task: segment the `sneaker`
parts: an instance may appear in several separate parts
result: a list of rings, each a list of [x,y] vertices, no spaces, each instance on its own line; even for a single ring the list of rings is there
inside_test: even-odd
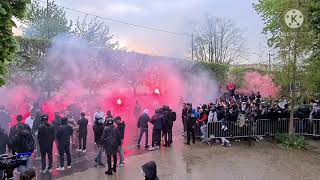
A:
[[[80,149],[76,149],[77,152],[82,152],[82,150]]]
[[[86,153],[86,150],[82,150],[83,153]]]
[[[124,167],[124,163],[121,163],[116,166],[120,167]]]
[[[71,169],[71,165],[66,167],[68,168],[66,169]]]
[[[158,146],[156,146],[155,149],[158,150],[161,148]]]
[[[48,171],[45,169],[44,170],[40,170],[40,173],[44,174]]]
[[[66,169],[63,167],[59,167],[55,169],[58,171],[64,171]]]
[[[145,145],[145,149],[148,149],[149,147],[149,145]]]
[[[110,170],[104,172],[106,173],[104,174],[109,175],[113,175],[112,171]]]
[[[150,151],[155,151],[155,148],[154,147],[150,147],[149,150]]]

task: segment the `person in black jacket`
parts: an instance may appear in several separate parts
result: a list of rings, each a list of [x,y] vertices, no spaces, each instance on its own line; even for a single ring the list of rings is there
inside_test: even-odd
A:
[[[78,152],[82,152],[85,153],[86,151],[87,134],[87,131],[88,121],[85,117],[85,113],[83,111],[81,114],[81,118],[78,122],[77,124],[79,125],[79,132],[78,136],[79,148],[77,150]]]
[[[55,138],[54,133],[54,129],[53,125],[49,124],[48,121],[48,115],[42,115],[41,118],[41,123],[38,129],[38,139],[40,150],[41,156],[41,160],[42,168],[40,171],[41,173],[45,173],[48,171],[50,174],[52,170],[52,163],[53,159],[52,155],[53,147],[53,143]],[[48,168],[46,168],[46,155],[48,155]]]
[[[73,133],[73,130],[71,126],[69,125],[68,124],[68,119],[65,117],[61,119],[61,125],[59,126],[57,131],[58,147],[60,158],[60,167],[59,167],[55,170],[62,171],[64,170],[64,154],[68,155],[67,156],[67,168],[70,169],[71,167],[71,163],[70,144],[70,138]]]
[[[139,138],[137,143],[137,147],[140,148],[140,142],[143,135],[145,132],[145,148],[147,149],[149,147],[148,142],[148,122],[150,122],[150,117],[148,115],[148,109],[145,109],[143,112],[142,116],[141,114],[138,120],[137,126],[140,130],[140,133]]]
[[[21,128],[28,130],[31,134],[31,131],[30,127],[26,124],[22,123],[22,119],[23,119],[22,115],[17,115],[16,120],[17,120],[17,124],[11,127],[10,130],[9,135],[9,139],[11,142],[17,133],[17,128],[20,124]],[[11,147],[12,145],[12,143],[10,143],[10,148],[12,150],[12,154],[15,154],[14,147]]]
[[[7,134],[5,134],[5,130],[0,128],[0,155],[2,154],[6,154],[7,151],[6,150],[9,144],[9,138]],[[0,180],[3,178],[3,171],[0,170]]]
[[[94,141],[97,146],[98,150],[98,153],[94,160],[95,164],[96,163],[95,167],[105,167],[101,160],[102,152],[103,152],[102,141],[101,141],[104,128],[104,119],[101,117],[96,115],[93,127],[94,135]]]
[[[16,134],[12,137],[11,142],[11,146],[14,153],[33,153],[35,147],[34,146],[34,140],[31,132],[29,126],[25,124],[19,123],[16,127]],[[19,166],[17,170],[18,170],[19,173],[23,173],[23,172],[32,168],[32,160],[30,155],[26,160],[26,164],[24,165]],[[25,127],[27,126],[28,128]]]
[[[119,165],[117,166],[123,167],[124,165],[124,155],[123,146],[122,148],[124,138],[125,130],[125,125],[124,121],[122,121],[120,116],[117,116],[115,119],[115,123],[117,124],[117,128],[118,128],[121,141],[121,145],[119,146],[118,151],[120,159]]]
[[[148,162],[143,165],[142,166],[142,173],[145,178],[145,180],[159,180],[158,176],[157,175],[157,167],[155,161],[150,161]]]
[[[103,146],[106,154],[107,155],[108,171],[105,172],[105,174],[110,175],[114,174],[111,171],[116,172],[117,162],[117,151],[120,145],[121,145],[121,141],[119,132],[118,128],[113,125],[113,119],[109,118],[107,118],[106,122],[106,126],[104,129],[102,137]],[[113,157],[114,163],[112,169],[111,166],[111,157]]]
[[[192,136],[192,141],[194,145],[195,143],[195,131],[196,119],[195,115],[192,111],[192,105],[188,105],[187,107],[186,114],[186,122],[187,138],[187,142],[184,144],[190,145],[190,142]]]
[[[152,139],[152,147],[148,150],[150,151],[159,150],[160,148],[161,136],[161,132],[163,128],[164,121],[163,117],[163,113],[161,109],[156,109],[154,114],[151,119],[151,123],[153,124]]]

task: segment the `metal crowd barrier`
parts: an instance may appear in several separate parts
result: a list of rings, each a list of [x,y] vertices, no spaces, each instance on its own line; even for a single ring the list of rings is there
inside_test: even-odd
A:
[[[245,137],[268,136],[273,136],[277,134],[277,133],[282,134],[287,134],[289,131],[289,119],[284,118],[282,119],[259,119],[255,121],[251,121],[247,120],[242,122],[237,121],[237,122],[222,121],[216,122],[211,122],[207,124],[208,132],[208,139],[221,138],[240,138]],[[294,118],[294,130],[295,134],[298,134],[306,136],[320,136],[320,119],[302,119]]]
[[[298,134],[306,136],[316,136],[314,137],[320,136],[320,119],[295,119],[294,121],[294,125],[295,133]]]
[[[289,120],[287,119],[277,119],[273,120],[269,119],[260,119],[255,121],[251,121],[247,120],[242,122],[221,122],[223,121],[218,122],[214,122],[208,123],[208,138],[212,139],[215,138],[235,138],[248,137],[263,136],[270,135],[268,136],[273,136],[278,133],[288,133],[289,129]]]

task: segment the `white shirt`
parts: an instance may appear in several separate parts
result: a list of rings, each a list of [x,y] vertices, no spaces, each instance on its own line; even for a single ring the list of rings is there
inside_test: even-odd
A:
[[[25,123],[26,124],[32,129],[34,121],[35,118],[32,119],[30,115],[26,120]]]
[[[98,112],[99,111],[95,112],[94,118],[95,117],[96,118],[97,117],[102,118],[104,121],[105,117],[105,116],[103,112],[102,111]]]

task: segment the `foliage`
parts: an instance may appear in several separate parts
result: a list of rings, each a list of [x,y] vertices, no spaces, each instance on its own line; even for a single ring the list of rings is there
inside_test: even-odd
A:
[[[12,27],[16,27],[16,26],[15,22],[11,19],[14,17],[20,19],[24,18],[26,9],[28,3],[30,3],[30,0],[14,0],[16,1],[8,0],[1,0],[0,3],[0,58],[0,86],[4,84],[5,83],[4,76],[6,72],[6,67],[8,63],[10,63],[13,59],[17,49],[15,40],[13,36]]]
[[[231,64],[229,63],[233,62],[237,58],[239,58],[244,47],[245,42],[240,30],[228,19],[219,18],[207,17],[205,23],[199,32],[194,34],[194,46],[193,50],[195,59],[201,61]]]
[[[278,143],[287,149],[291,148],[296,149],[301,149],[305,148],[305,144],[306,145],[304,137],[300,135],[296,135],[280,134],[276,134],[275,138],[277,142]]]
[[[249,67],[232,67],[230,70],[229,75],[231,79],[235,82],[236,87],[240,88],[244,86],[243,85],[244,77],[245,73],[250,72],[257,72],[262,75],[265,75],[269,73],[268,71],[257,68]]]
[[[110,34],[110,30],[108,26],[103,23],[105,22],[100,21],[96,18],[89,20],[87,15],[82,21],[78,18],[75,24],[75,28],[73,29],[72,33],[79,38],[86,40],[92,47],[99,48],[117,49],[119,46],[118,41],[114,42],[112,42],[113,35]]]
[[[49,46],[49,41],[45,40],[31,39],[16,37],[17,43],[18,41],[19,52],[17,52],[15,59],[9,66],[7,78],[8,84],[30,83],[37,79],[39,79],[41,75],[40,75],[43,68],[43,64],[42,61],[44,60],[47,53],[47,50]]]
[[[42,39],[51,39],[62,33],[65,33],[70,32],[72,25],[72,21],[69,21],[66,17],[66,13],[63,8],[58,7],[55,3],[54,1],[49,2],[48,5],[48,15],[47,12],[47,7],[44,7],[38,4],[40,3],[34,0],[28,8],[27,13],[27,17],[25,21],[22,22],[25,24],[23,31],[25,37],[28,37]]]
[[[281,61],[279,68],[275,73],[275,78],[278,84],[286,90],[290,83],[293,82],[293,72],[295,68],[297,70],[296,77],[296,81],[300,82],[304,89],[315,92],[320,90],[319,79],[315,77],[319,76],[317,67],[315,66],[319,64],[319,60],[316,52],[319,48],[319,26],[320,2],[317,0],[299,1],[301,0],[259,0],[259,2],[253,5],[255,9],[261,16],[265,23],[265,26],[263,32],[269,36],[268,42],[269,46],[279,50],[279,58]],[[302,26],[295,30],[290,29],[285,23],[284,18],[284,14],[289,10],[294,8],[299,9],[304,15],[304,22]],[[293,60],[295,51],[297,56],[297,63],[295,64]]]

